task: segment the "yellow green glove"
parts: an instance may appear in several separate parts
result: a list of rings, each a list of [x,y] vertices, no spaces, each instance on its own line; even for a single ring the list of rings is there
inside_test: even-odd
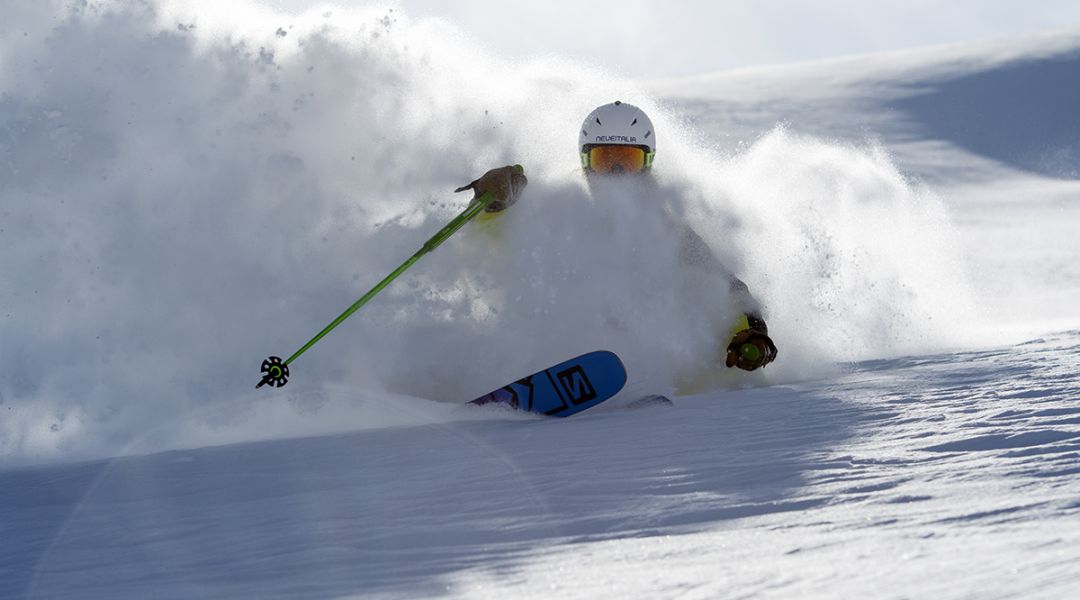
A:
[[[753,371],[773,361],[777,355],[777,348],[771,339],[766,333],[751,329],[745,329],[735,334],[727,349],[725,365],[729,367],[737,367],[744,370]]]

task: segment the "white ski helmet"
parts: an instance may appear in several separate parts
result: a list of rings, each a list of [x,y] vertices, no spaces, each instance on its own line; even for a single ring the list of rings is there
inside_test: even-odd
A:
[[[645,169],[650,168],[656,150],[655,135],[652,123],[646,113],[636,106],[618,101],[595,108],[588,116],[582,124],[579,136],[579,151],[584,169],[589,169],[589,149],[595,146],[618,145],[627,145],[640,147],[646,152]]]

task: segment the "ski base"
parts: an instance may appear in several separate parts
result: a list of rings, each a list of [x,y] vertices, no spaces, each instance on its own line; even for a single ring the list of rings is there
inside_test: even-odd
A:
[[[618,356],[609,351],[601,350],[587,353],[518,380],[471,401],[470,404],[481,405],[496,403],[533,413],[556,417],[567,417],[595,406],[615,396],[626,383],[627,377],[625,368]]]

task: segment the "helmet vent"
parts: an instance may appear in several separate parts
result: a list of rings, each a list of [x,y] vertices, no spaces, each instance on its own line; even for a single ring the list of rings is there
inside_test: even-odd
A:
[[[632,126],[637,124],[638,119],[636,117],[630,125]]]
[[[652,132],[650,129],[644,136],[645,139],[649,138],[651,136]]]
[[[598,117],[595,118],[597,124],[602,126],[602,124]]]

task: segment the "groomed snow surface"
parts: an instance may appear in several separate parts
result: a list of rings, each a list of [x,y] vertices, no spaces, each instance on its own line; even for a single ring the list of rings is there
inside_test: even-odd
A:
[[[1080,596],[1080,272],[1077,84],[1060,74],[1080,72],[1080,41],[1069,33],[715,74],[675,81],[629,82],[552,59],[513,65],[484,54],[450,25],[381,10],[322,9],[287,17],[247,4],[161,2],[124,6],[16,1],[0,27],[0,500],[0,598],[152,598],[679,597],[1067,598]],[[627,407],[639,395],[673,390],[708,367],[725,320],[723,293],[680,266],[667,229],[673,217],[693,226],[764,302],[781,358],[763,372],[711,380],[718,387],[674,396],[674,406]],[[493,166],[523,162],[531,179],[526,196],[497,222],[471,224],[296,363],[286,388],[253,390],[262,357],[291,352],[462,208],[465,199],[447,192]],[[631,373],[626,393],[582,415],[561,421],[462,403],[518,376],[599,346],[618,351]],[[657,190],[585,188],[576,170],[576,126],[591,107],[617,98],[642,105],[658,125]]]

